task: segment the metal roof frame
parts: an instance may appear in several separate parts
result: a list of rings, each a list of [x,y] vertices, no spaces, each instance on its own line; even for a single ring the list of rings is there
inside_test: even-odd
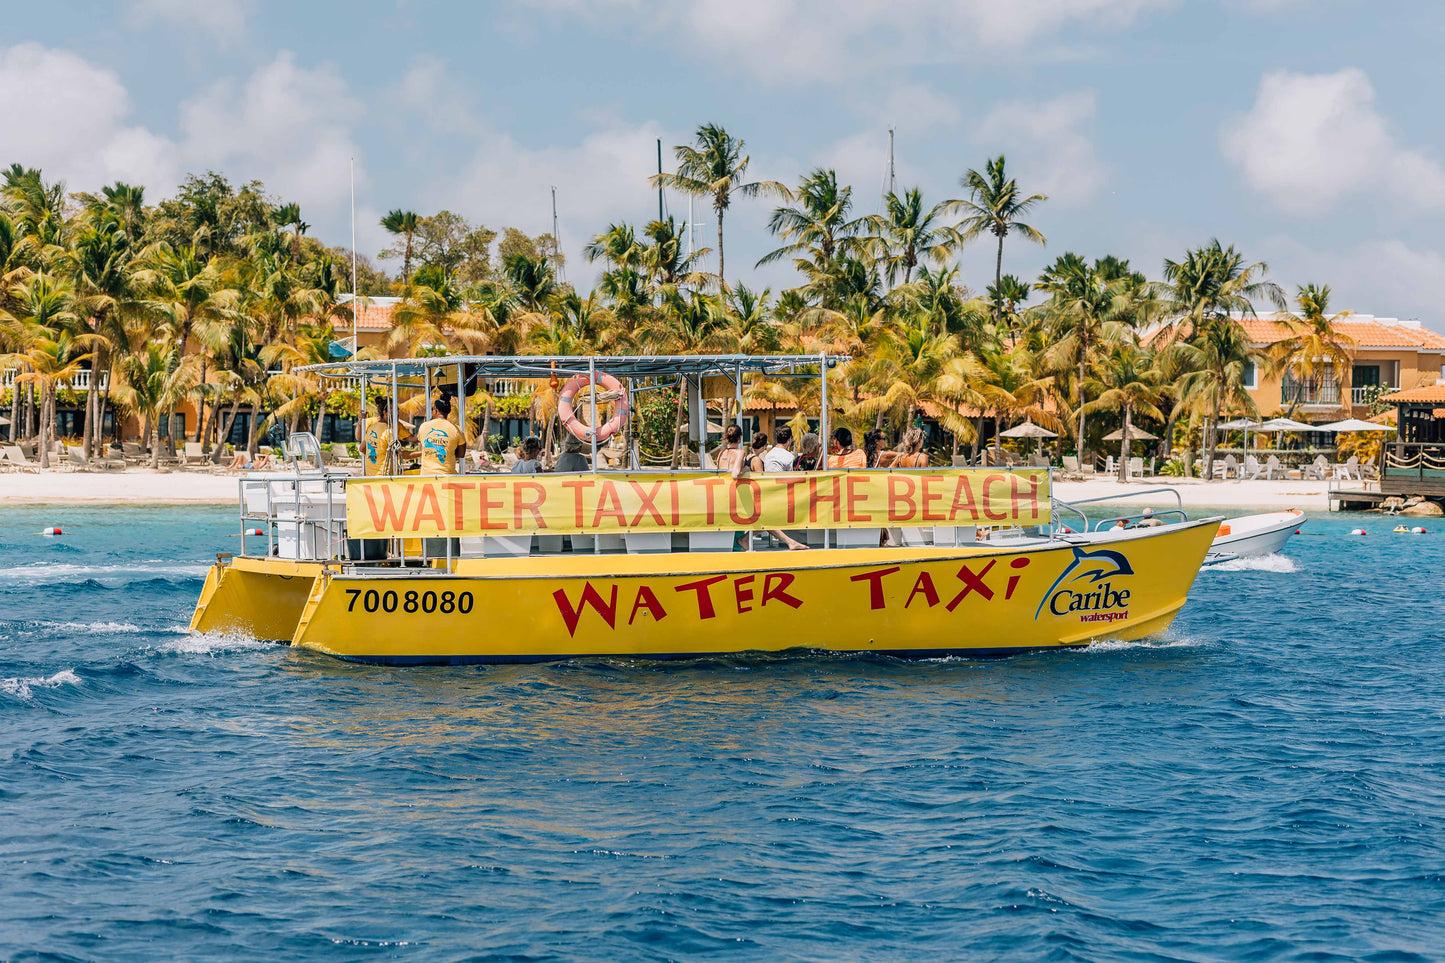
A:
[[[587,375],[593,366],[619,378],[668,377],[680,375],[733,377],[739,373],[759,373],[767,375],[792,375],[816,377],[820,364],[833,368],[852,360],[846,355],[731,355],[700,355],[494,356],[453,355],[417,358],[338,361],[300,367],[296,371],[316,372],[324,377],[343,379],[382,377],[421,377],[430,370],[453,369],[458,365],[466,365],[469,374],[492,378],[543,379],[558,376]]]

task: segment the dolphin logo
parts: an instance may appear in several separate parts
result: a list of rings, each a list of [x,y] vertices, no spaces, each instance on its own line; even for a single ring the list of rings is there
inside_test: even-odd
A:
[[[1131,575],[1135,574],[1127,558],[1121,552],[1105,549],[1087,551],[1079,547],[1073,547],[1074,558],[1044,595],[1036,612],[1035,619],[1039,617],[1045,604],[1065,582],[1086,578],[1092,583],[1117,575]]]

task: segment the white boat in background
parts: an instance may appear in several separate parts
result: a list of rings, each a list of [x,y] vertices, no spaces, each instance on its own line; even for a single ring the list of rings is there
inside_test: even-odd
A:
[[[1305,521],[1303,512],[1297,509],[1281,512],[1265,513],[1229,519],[1220,526],[1219,531],[1212,543],[1211,554],[1225,554],[1235,557],[1257,557],[1279,553]]]

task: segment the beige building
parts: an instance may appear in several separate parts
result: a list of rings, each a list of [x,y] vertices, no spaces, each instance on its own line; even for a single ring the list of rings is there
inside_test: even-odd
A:
[[[1445,383],[1445,336],[1425,328],[1418,321],[1353,314],[1334,323],[1334,330],[1355,340],[1348,379],[1340,385],[1331,373],[1317,383],[1308,383],[1287,371],[1283,377],[1267,375],[1258,364],[1249,373],[1249,392],[1264,417],[1295,405],[1295,419],[1317,423],[1349,417],[1366,417],[1371,397],[1397,390]],[[1291,335],[1288,327],[1274,316],[1240,319],[1255,348],[1262,351]]]

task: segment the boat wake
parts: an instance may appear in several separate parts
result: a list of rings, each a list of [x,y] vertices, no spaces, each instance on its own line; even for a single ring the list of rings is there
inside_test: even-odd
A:
[[[191,633],[188,628],[176,626],[182,636],[159,647],[156,651],[177,654],[206,654],[211,655],[229,652],[250,651],[272,648],[276,644],[256,639],[247,633],[234,631],[221,631],[202,633]]]
[[[81,679],[72,669],[64,669],[48,677],[13,677],[0,679],[0,691],[15,698],[28,701],[33,698],[33,688],[54,688],[64,685],[80,685]]]
[[[1290,557],[1280,554],[1271,554],[1266,556],[1238,558],[1203,567],[1200,572],[1234,572],[1247,571],[1281,573],[1293,573],[1299,571],[1297,564]]]
[[[178,625],[148,628],[128,622],[108,621],[85,622],[40,620],[0,623],[0,639],[7,638],[18,639],[39,636],[48,636],[60,634],[81,634],[91,636],[138,634],[166,634],[185,633],[189,631],[186,626]]]
[[[160,579],[183,580],[204,578],[209,568],[204,564],[179,564],[168,562],[91,565],[68,563],[39,562],[0,570],[0,585],[48,585],[60,583],[74,583],[95,582],[106,587],[114,587],[140,581]]]
[[[1207,647],[1210,643],[1206,641],[1187,637],[1155,637],[1135,640],[1122,640],[1106,639],[1095,641],[1079,650],[1086,654],[1108,653],[1123,651],[1146,650],[1164,650]]]

